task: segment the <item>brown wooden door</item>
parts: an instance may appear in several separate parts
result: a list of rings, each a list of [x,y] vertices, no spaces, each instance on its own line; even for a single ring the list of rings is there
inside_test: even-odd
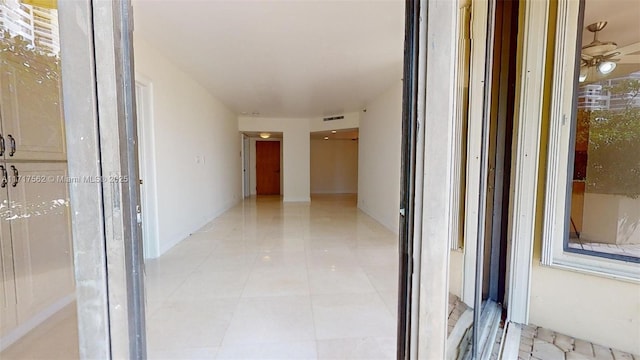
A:
[[[256,141],[256,189],[257,195],[280,195],[280,141]]]

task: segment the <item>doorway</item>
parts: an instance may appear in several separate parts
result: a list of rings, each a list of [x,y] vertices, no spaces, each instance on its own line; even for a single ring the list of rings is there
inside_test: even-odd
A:
[[[489,168],[487,186],[487,220],[485,230],[485,254],[483,288],[482,295],[483,301],[488,299],[504,305],[505,292],[507,249],[511,172],[512,148],[516,76],[516,50],[518,11],[518,1],[499,1],[496,5],[496,25],[494,47],[492,81],[494,85],[492,89],[488,156]]]
[[[153,124],[152,111],[152,88],[151,81],[140,74],[136,74],[135,92],[136,98],[136,106],[138,133],[138,163],[140,176],[139,184],[141,203],[141,214],[143,238],[144,258],[156,258],[159,254],[157,207],[156,168]]]
[[[251,176],[250,167],[250,138],[245,134],[241,134],[242,144],[242,171],[243,193],[243,198],[251,197],[251,191],[250,180]]]
[[[512,148],[516,89],[518,14],[520,4],[516,1],[494,1],[489,8],[489,18],[493,20],[489,22],[488,33],[487,64],[485,68],[485,83],[483,127],[482,156],[485,160],[480,189],[481,199],[480,206],[485,211],[480,211],[477,248],[476,265],[472,358],[480,358],[491,353],[494,346],[494,340],[506,317],[507,301],[506,293],[507,285],[509,237]]]
[[[280,195],[280,175],[281,171],[280,156],[280,141],[256,141],[256,191],[257,195]]]

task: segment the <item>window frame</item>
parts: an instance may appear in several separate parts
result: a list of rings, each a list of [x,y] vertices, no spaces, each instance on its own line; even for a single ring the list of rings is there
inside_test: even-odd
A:
[[[543,265],[640,283],[640,266],[634,262],[629,262],[601,255],[591,251],[567,251],[568,228],[566,225],[571,204],[569,195],[572,189],[569,177],[572,173],[573,150],[575,139],[576,117],[575,105],[578,79],[579,59],[576,55],[579,49],[585,0],[564,0],[558,2],[555,42],[550,115],[546,172],[546,185],[544,211],[542,256],[541,261]]]

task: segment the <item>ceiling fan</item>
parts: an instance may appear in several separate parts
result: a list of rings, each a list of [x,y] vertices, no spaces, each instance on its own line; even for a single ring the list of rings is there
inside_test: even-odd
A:
[[[600,41],[598,38],[598,33],[606,27],[607,23],[605,20],[588,25],[587,29],[595,35],[592,42],[582,47],[581,58],[581,66],[579,79],[580,83],[586,81],[590,68],[596,68],[599,73],[603,75],[611,73],[616,67],[617,56],[621,55],[621,51],[615,51],[619,48],[616,43],[611,41]]]
[[[614,42],[610,41],[600,41],[598,38],[599,32],[603,30],[607,24],[605,20],[588,25],[586,29],[593,33],[593,42],[583,46],[581,50],[581,59],[579,80],[581,83],[586,81],[589,76],[597,77],[610,74],[615,69],[618,64],[633,64],[637,67],[640,63],[640,41],[620,47]]]

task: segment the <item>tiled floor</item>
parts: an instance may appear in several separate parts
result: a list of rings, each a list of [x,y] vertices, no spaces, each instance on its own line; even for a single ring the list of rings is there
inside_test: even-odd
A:
[[[357,209],[355,196],[314,196],[312,203],[282,203],[280,197],[251,198],[231,209],[174,247],[159,259],[148,261],[146,265],[147,327],[149,359],[390,359],[395,358],[397,277],[398,271],[397,236]],[[78,359],[75,306],[70,306],[1,354],[1,359]]]
[[[187,358],[249,359],[256,358],[279,359],[293,358],[300,359],[391,359],[395,357],[396,302],[398,265],[397,236],[357,209],[354,196],[316,196],[311,203],[282,203],[278,197],[249,199],[222,215],[182,242],[159,259],[147,262],[148,337],[149,359]]]
[[[448,334],[449,336],[456,325],[460,317],[463,313],[469,309],[469,307],[461,301],[461,299],[457,296],[449,293],[449,297],[448,304],[449,302],[448,311]]]

